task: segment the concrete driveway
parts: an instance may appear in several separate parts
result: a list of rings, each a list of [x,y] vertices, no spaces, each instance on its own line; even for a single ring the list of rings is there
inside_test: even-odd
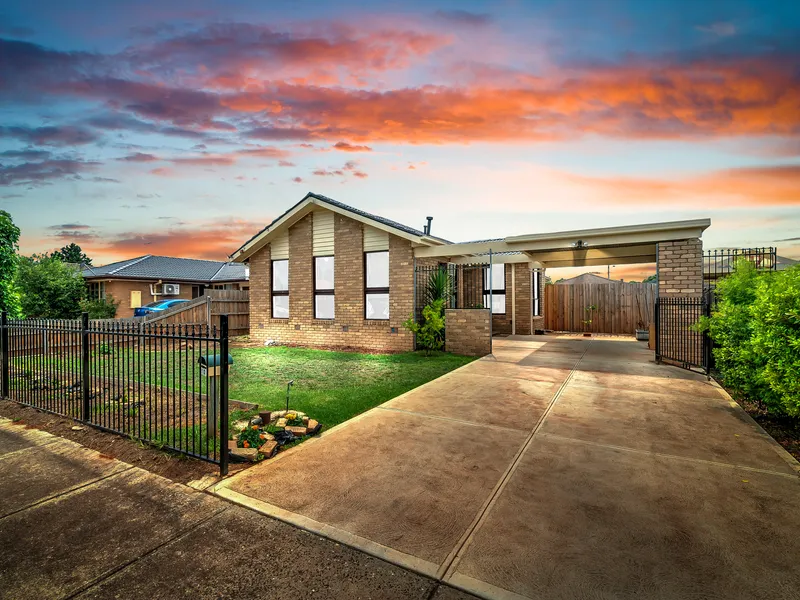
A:
[[[796,598],[800,583],[800,486],[797,463],[716,386],[704,377],[675,367],[656,365],[644,344],[624,340],[550,336],[496,339],[495,353],[393,400],[302,445],[219,484],[217,494],[486,598]]]

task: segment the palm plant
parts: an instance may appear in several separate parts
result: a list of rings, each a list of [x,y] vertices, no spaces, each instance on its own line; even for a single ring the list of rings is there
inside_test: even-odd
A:
[[[451,299],[454,293],[454,287],[452,277],[446,268],[439,268],[432,272],[429,276],[424,295],[426,305],[431,304],[437,300],[442,300],[445,308],[451,303]]]

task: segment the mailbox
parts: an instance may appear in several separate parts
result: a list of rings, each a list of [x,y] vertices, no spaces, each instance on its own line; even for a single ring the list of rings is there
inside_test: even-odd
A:
[[[212,355],[202,356],[198,359],[198,361],[201,367],[201,375],[204,376],[215,377],[220,375],[221,355],[217,354]],[[227,362],[229,366],[233,364],[233,358],[229,353],[228,355]]]

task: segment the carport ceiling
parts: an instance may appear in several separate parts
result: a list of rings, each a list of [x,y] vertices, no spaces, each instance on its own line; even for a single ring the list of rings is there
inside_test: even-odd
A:
[[[500,262],[538,262],[544,267],[594,266],[612,264],[617,265],[656,262],[656,246],[660,242],[697,238],[711,225],[710,219],[691,220],[535,234],[507,237],[501,240],[480,241],[429,247],[415,248],[416,258],[439,258],[454,262],[488,262],[488,253],[509,253]]]

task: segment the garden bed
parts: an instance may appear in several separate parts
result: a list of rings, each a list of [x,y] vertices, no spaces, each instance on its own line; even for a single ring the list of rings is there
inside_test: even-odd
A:
[[[738,404],[772,437],[788,452],[800,462],[800,418],[785,416],[777,416],[768,412],[765,408],[752,401],[736,397],[729,389],[731,395]]]

